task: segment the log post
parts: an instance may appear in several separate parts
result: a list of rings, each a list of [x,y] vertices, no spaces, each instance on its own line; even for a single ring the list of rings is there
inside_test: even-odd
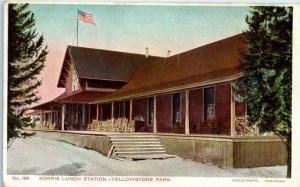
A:
[[[96,120],[99,120],[99,104],[95,105],[97,106],[96,111]]]
[[[153,105],[154,111],[154,120],[153,129],[153,133],[157,133],[157,122],[156,115],[157,117],[156,103],[156,96],[154,96],[153,99],[153,103],[154,107]]]
[[[61,116],[62,114],[61,121],[61,130],[64,131],[64,127],[65,115],[65,107],[66,107],[64,103],[62,106],[62,111]]]
[[[114,103],[112,101],[111,106],[111,119],[115,118],[114,117]]]
[[[235,137],[236,136],[235,125],[235,97],[234,90],[231,84],[231,137]]]
[[[185,92],[185,134],[188,135],[190,134],[189,129],[189,92],[187,89]]]
[[[132,109],[133,104],[133,100],[131,98],[130,101],[130,109],[129,118],[129,122],[132,121],[132,113],[133,107]]]

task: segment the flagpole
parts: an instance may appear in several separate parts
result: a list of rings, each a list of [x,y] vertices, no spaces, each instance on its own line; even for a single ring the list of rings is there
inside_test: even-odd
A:
[[[78,46],[78,12],[79,10],[77,8],[77,13],[76,17],[77,21],[77,48]]]

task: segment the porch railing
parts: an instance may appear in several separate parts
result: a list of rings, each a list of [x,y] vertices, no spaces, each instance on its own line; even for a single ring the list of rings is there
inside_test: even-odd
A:
[[[254,136],[258,135],[257,131],[254,127],[250,127],[248,124],[247,118],[245,117],[241,117],[239,118],[235,118],[235,127],[236,135],[239,136]]]
[[[88,130],[93,131],[113,132],[133,132],[135,131],[134,124],[134,120],[133,120],[129,122],[127,118],[119,118],[117,119],[113,119],[105,121],[103,121],[93,120],[91,124],[88,125]]]

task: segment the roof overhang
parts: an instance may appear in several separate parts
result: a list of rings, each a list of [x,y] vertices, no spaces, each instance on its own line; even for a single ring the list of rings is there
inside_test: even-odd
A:
[[[173,87],[169,87],[164,89],[156,90],[145,92],[140,92],[133,94],[127,94],[129,95],[124,94],[123,96],[116,97],[115,98],[113,93],[112,95],[101,99],[99,99],[95,101],[91,102],[91,104],[97,104],[106,103],[114,101],[126,100],[128,99],[139,98],[157,95],[159,94],[163,94],[167,93],[180,91],[190,89],[194,89],[200,87],[211,85],[219,84],[227,82],[231,82],[243,77],[243,73],[238,73],[238,74],[227,77],[215,79],[213,79],[201,82],[189,84]],[[115,93],[118,94],[118,92]]]

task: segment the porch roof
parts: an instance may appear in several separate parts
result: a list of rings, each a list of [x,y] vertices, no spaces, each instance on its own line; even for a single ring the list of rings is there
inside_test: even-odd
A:
[[[56,105],[60,105],[64,103],[68,103],[73,104],[71,103],[78,104],[85,104],[89,103],[94,100],[98,98],[100,98],[106,96],[112,92],[108,92],[90,91],[79,91],[68,95],[65,92],[54,99],[53,99],[49,101],[35,106],[30,109],[35,110],[51,110],[51,106],[55,108],[52,109],[57,109]]]
[[[81,91],[79,92],[75,92],[74,94],[68,95],[65,96],[55,100],[58,103],[67,103],[82,104],[86,104],[98,98],[100,98],[106,96],[112,92],[108,92],[90,91]]]
[[[112,101],[152,95],[166,92],[170,92],[194,87],[207,85],[228,80],[233,80],[242,76],[242,73],[240,69],[241,53],[245,48],[243,40],[244,38],[242,34],[239,34],[234,36],[208,44],[201,47],[190,50],[152,63],[141,66],[133,75],[127,84],[119,90],[105,97],[93,101],[92,103],[102,103]]]
[[[32,107],[31,109],[34,110],[51,110],[51,106],[56,106],[54,105],[60,104],[55,100],[62,98],[66,96],[66,93],[65,92],[63,93],[57,97],[47,102],[42,103],[38,105]]]

